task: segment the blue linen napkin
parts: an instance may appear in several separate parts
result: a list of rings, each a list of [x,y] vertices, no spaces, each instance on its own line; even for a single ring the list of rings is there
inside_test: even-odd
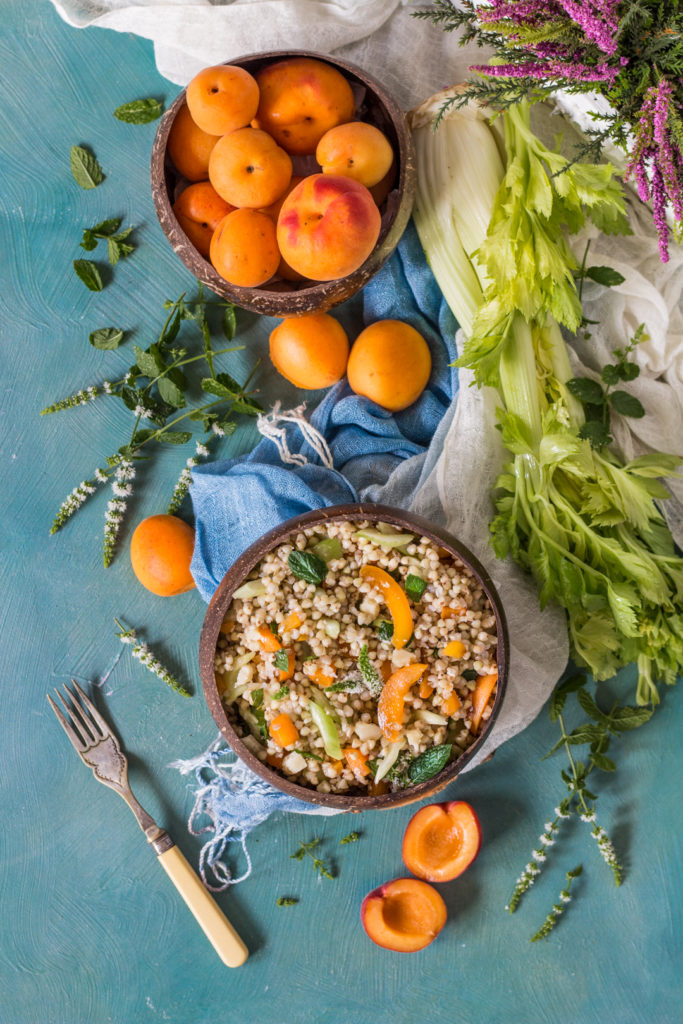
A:
[[[395,253],[381,271],[365,286],[361,295],[363,326],[389,317],[412,324],[429,343],[433,366],[428,386],[416,403],[393,415],[364,397],[353,394],[345,380],[332,387],[310,418],[311,425],[325,438],[334,467],[326,466],[295,423],[282,424],[287,448],[304,465],[284,465],[276,442],[265,437],[249,455],[194,467],[190,492],[195,514],[196,541],[191,570],[200,594],[209,601],[226,571],[249,545],[282,521],[313,509],[364,499],[410,459],[422,462],[440,423],[457,393],[458,373],[450,364],[456,359],[455,337],[458,326],[430,271],[411,220]],[[245,840],[248,833],[276,810],[303,813],[331,813],[325,809],[294,799],[264,783],[218,741],[199,757],[174,764],[182,773],[196,773],[195,804],[188,823],[191,833],[213,832],[212,838],[203,847],[199,868],[207,886],[218,891],[249,876],[251,866]],[[247,862],[247,870],[236,879],[222,858],[231,842],[240,843]],[[409,505],[417,473],[397,475],[400,485],[392,490],[392,503]],[[195,825],[204,816],[211,822],[202,829]]]
[[[332,388],[309,419],[326,440],[334,462],[334,470],[322,465],[316,453],[292,423],[285,426],[289,450],[310,460],[303,466],[284,466],[274,442],[264,438],[249,455],[194,467],[190,491],[195,515],[196,541],[191,571],[202,597],[209,601],[222,578],[235,559],[265,532],[289,518],[317,508],[363,499],[371,486],[385,482],[394,469],[405,460],[424,453],[457,391],[457,371],[450,365],[456,357],[455,338],[457,324],[427,264],[412,220],[391,259],[362,291],[364,325],[386,318],[402,319],[416,328],[428,341],[433,362],[429,384],[418,401],[402,412],[391,414],[364,397],[352,393],[345,379]]]

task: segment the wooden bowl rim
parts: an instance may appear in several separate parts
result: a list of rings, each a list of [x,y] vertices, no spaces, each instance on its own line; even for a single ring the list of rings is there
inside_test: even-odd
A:
[[[265,315],[282,316],[305,312],[322,312],[356,294],[385,264],[395,249],[410,219],[416,191],[415,152],[405,113],[381,83],[372,75],[353,63],[330,55],[304,50],[273,50],[247,54],[222,64],[241,66],[250,62],[271,61],[293,57],[310,57],[345,71],[374,93],[375,97],[384,107],[397,138],[398,181],[394,190],[398,196],[393,217],[382,227],[374,249],[361,266],[345,277],[318,283],[297,290],[279,291],[230,285],[196,249],[182,230],[173,211],[166,180],[165,165],[168,137],[177,113],[185,99],[186,89],[182,90],[162,116],[153,143],[150,170],[152,193],[156,214],[163,231],[175,254],[198,280],[236,305]],[[316,300],[315,307],[303,308],[311,300]]]
[[[507,685],[510,655],[507,621],[500,598],[487,571],[469,549],[446,531],[422,517],[398,508],[372,503],[349,503],[314,510],[287,520],[264,534],[241,554],[225,574],[208,607],[201,630],[199,652],[200,671],[205,699],[214,720],[233,751],[257,775],[288,795],[309,803],[352,811],[389,808],[414,802],[437,793],[454,780],[482,746],[497,718]],[[384,522],[420,533],[458,557],[477,577],[492,605],[496,619],[498,642],[498,686],[493,708],[480,734],[470,748],[433,778],[402,791],[373,796],[328,794],[293,783],[259,760],[244,744],[230,722],[220,697],[215,678],[214,660],[220,628],[235,591],[267,552],[292,534],[311,526],[355,519],[367,519]]]

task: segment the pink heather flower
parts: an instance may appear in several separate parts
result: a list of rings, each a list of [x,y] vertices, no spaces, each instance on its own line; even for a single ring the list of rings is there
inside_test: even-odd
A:
[[[618,25],[615,0],[594,0],[590,3],[573,0],[558,0],[559,4],[566,12],[583,30],[587,38],[596,44],[601,51],[610,57],[615,54],[617,48],[616,33]]]
[[[531,78],[541,80],[545,78],[592,82],[611,82],[619,71],[603,63],[592,67],[578,63],[572,63],[554,60],[544,63],[537,61],[531,61],[517,65],[513,64],[501,65],[476,65],[470,66],[469,70],[478,72],[495,77],[524,78]]]
[[[668,249],[669,233],[666,218],[666,194],[661,172],[657,164],[653,162],[652,173],[652,196],[654,221],[659,235],[659,249],[661,262],[666,263],[669,259]]]

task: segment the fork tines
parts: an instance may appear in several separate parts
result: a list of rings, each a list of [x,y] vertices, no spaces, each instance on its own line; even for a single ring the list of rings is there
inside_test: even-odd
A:
[[[59,690],[55,689],[55,695],[66,713],[66,717],[48,693],[47,698],[53,710],[72,743],[80,751],[84,751],[100,741],[111,732],[109,727],[92,702],[75,681],[72,677],[72,681],[76,694],[65,683],[66,699]]]

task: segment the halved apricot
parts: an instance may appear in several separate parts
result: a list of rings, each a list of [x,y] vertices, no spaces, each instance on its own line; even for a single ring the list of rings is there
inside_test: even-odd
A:
[[[361,920],[364,928],[371,940],[381,947],[400,952],[413,952],[423,949],[435,939],[443,928],[447,919],[447,909],[442,897],[431,885],[413,878],[399,878],[386,883],[369,893],[363,901],[361,908]]]
[[[377,710],[378,723],[386,739],[390,742],[395,742],[401,737],[405,698],[410,688],[421,676],[428,666],[420,663],[414,663],[403,667],[394,672],[384,684],[378,701]]]
[[[383,569],[377,566],[368,564],[361,566],[360,573],[361,578],[369,580],[380,593],[390,612],[394,628],[392,638],[392,643],[395,648],[402,649],[409,641],[413,633],[414,626],[410,604],[405,592],[399,584]]]
[[[446,882],[458,877],[475,859],[481,847],[481,828],[477,815],[469,804],[462,800],[444,803],[436,803],[421,808],[410,820],[404,834],[402,854],[405,865],[415,876],[430,882]]]

